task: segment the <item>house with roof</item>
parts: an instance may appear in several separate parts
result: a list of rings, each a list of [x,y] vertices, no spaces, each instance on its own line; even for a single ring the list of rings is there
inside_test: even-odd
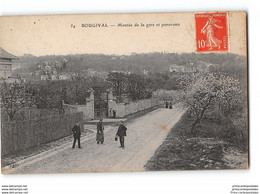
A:
[[[18,59],[17,57],[9,53],[2,48],[0,46],[0,78],[6,79],[10,76],[12,72],[12,68],[13,60]]]
[[[204,72],[212,72],[212,71],[217,64],[207,63],[209,62],[198,61],[190,60],[186,62],[182,65],[180,65],[174,64],[170,65],[169,70],[171,73],[177,72],[175,73],[187,73]]]

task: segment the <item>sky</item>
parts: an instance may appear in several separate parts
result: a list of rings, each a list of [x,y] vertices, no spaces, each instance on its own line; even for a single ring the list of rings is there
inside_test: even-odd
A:
[[[128,55],[132,53],[147,53],[154,52],[183,53],[196,52],[196,38],[194,13],[165,13],[149,14],[127,14],[71,15],[27,16],[4,16],[0,17],[0,47],[17,56],[21,56],[25,54],[31,54],[36,56],[49,55],[88,54]],[[246,20],[244,12],[233,12],[228,14],[229,36],[229,52],[241,55],[246,55]],[[106,27],[88,27],[99,24]]]

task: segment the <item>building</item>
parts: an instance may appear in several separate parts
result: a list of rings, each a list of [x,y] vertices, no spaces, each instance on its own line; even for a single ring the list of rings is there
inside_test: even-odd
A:
[[[169,71],[172,73],[176,72],[177,73],[187,73],[204,72],[211,72],[217,64],[207,63],[209,62],[197,61],[189,60],[183,65],[178,65],[174,64],[169,67]]]
[[[59,76],[57,75],[51,74],[51,80],[58,80],[59,78]]]
[[[173,72],[184,72],[184,67],[183,66],[179,66],[175,64],[174,64],[169,67],[169,71],[172,73]]]
[[[61,80],[65,80],[69,79],[69,76],[64,74],[60,74],[59,76],[58,74],[58,79]]]
[[[48,80],[48,75],[41,75],[41,80],[43,81]]]
[[[6,79],[11,75],[12,71],[12,66],[13,60],[17,59],[17,57],[9,53],[2,48],[0,46],[0,78],[2,78]]]
[[[150,72],[144,69],[143,70],[143,75],[147,76],[149,73]]]
[[[114,70],[110,72],[115,73],[121,73],[126,75],[130,75],[132,73],[129,71],[118,70]]]

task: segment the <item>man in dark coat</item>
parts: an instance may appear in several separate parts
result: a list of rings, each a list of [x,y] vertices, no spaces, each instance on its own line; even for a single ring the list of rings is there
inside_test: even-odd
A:
[[[72,129],[74,139],[72,148],[74,149],[75,148],[76,140],[78,140],[78,148],[82,149],[81,145],[80,144],[80,140],[81,132],[79,123],[76,123],[76,124]]]
[[[166,100],[166,110],[168,107],[168,102]]]
[[[118,132],[117,130],[116,136],[118,136],[120,140],[120,147],[118,147],[124,149],[124,137],[126,136],[126,132],[127,128],[126,127],[123,123],[123,121],[121,121],[119,127],[118,128]]]
[[[97,123],[97,133],[96,138],[97,144],[101,143],[102,145],[104,142],[104,128],[103,119],[99,119],[101,120]]]

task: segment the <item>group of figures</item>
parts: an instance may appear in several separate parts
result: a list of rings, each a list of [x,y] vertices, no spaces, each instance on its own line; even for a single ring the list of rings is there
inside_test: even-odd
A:
[[[169,109],[167,108],[172,109],[172,102],[168,103],[168,101],[167,100],[165,104],[165,108]]]
[[[124,149],[125,147],[124,143],[124,139],[126,135],[126,132],[127,128],[124,124],[123,121],[120,121],[120,124],[117,131],[115,139],[117,141],[118,137],[120,141],[120,148]],[[103,144],[104,142],[104,126],[103,119],[100,119],[98,123],[97,124],[97,129],[96,140],[97,144]],[[79,123],[76,123],[76,124],[72,129],[74,139],[72,149],[76,148],[75,147],[76,141],[78,141],[78,148],[82,149],[80,142],[81,132]]]

